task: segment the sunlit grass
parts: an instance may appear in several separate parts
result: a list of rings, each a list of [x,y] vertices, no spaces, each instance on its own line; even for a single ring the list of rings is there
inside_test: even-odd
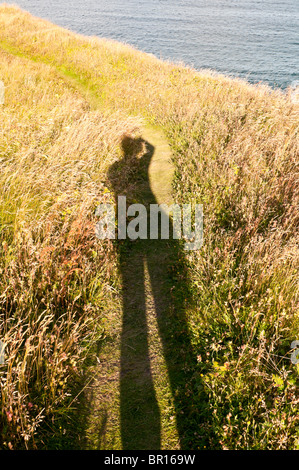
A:
[[[109,119],[96,111],[91,111],[87,102],[63,82],[48,65],[35,65],[25,59],[13,58],[1,52],[0,74],[6,85],[5,105],[1,108],[0,211],[0,281],[1,339],[5,344],[5,363],[1,368],[1,446],[8,447],[34,446],[36,429],[65,412],[72,399],[70,390],[81,375],[84,356],[103,327],[91,323],[110,300],[108,287],[116,282],[114,270],[116,261],[111,243],[99,244],[94,235],[94,211],[99,203],[108,200],[105,182],[106,170],[119,154],[119,141],[122,134],[134,130],[135,122],[119,115]],[[46,438],[41,430],[35,445],[40,445]]]
[[[106,169],[117,155],[119,138],[123,133],[134,129],[134,119],[125,120],[123,114],[141,116],[164,130],[172,147],[176,169],[174,192],[178,202],[190,202],[190,197],[203,204],[205,217],[204,248],[189,255],[189,274],[192,280],[192,296],[189,300],[189,319],[193,334],[194,347],[198,354],[198,368],[193,374],[206,384],[193,389],[199,403],[201,393],[208,394],[212,419],[199,429],[191,429],[198,447],[236,449],[289,449],[298,446],[298,371],[290,361],[290,344],[298,335],[298,106],[280,91],[271,91],[267,86],[255,86],[208,72],[198,72],[160,60],[115,42],[76,35],[11,7],[3,6],[0,11],[0,44],[6,50],[49,65],[35,65],[2,53],[1,78],[6,84],[6,103],[2,110],[1,168],[0,185],[3,194],[0,207],[2,254],[1,262],[2,308],[6,335],[20,336],[18,321],[28,324],[28,318],[39,319],[41,332],[46,317],[51,326],[58,313],[59,340],[68,362],[73,348],[79,361],[75,338],[65,345],[69,323],[75,321],[74,334],[84,338],[85,322],[94,315],[96,293],[88,286],[106,282],[116,263],[110,250],[95,246],[92,234],[91,209],[104,198],[103,192]],[[38,361],[38,357],[48,357],[34,331],[35,354],[28,354],[21,340],[11,351],[12,365],[20,356],[20,372],[12,367],[2,407],[5,443],[11,442],[15,433],[17,445],[28,435],[31,440],[43,404],[30,419],[23,417],[21,405],[11,393],[32,376],[33,388],[22,388],[20,393],[30,402],[41,373],[46,374],[47,362]],[[104,111],[120,113],[120,118],[104,117],[97,111],[91,111],[84,99],[74,92],[72,83]],[[94,280],[94,264],[99,267],[102,281]],[[70,78],[69,87],[59,78],[59,73]],[[10,413],[23,424],[15,425]],[[63,393],[53,388],[53,398]]]

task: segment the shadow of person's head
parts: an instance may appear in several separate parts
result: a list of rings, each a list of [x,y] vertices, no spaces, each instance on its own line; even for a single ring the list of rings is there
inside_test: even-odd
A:
[[[123,155],[126,160],[138,159],[139,156],[144,153],[145,149],[145,141],[141,138],[135,138],[129,135],[124,135],[121,140],[121,144]]]

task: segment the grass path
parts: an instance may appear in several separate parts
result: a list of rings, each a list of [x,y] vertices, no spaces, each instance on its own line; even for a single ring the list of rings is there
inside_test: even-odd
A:
[[[167,273],[163,272],[163,265],[167,267],[167,260],[163,260],[158,240],[154,245],[135,242],[120,253],[120,262],[126,266],[121,268],[123,287],[123,300],[118,302],[114,311],[107,316],[106,331],[107,339],[99,355],[101,363],[97,366],[95,382],[89,387],[89,399],[91,407],[87,429],[88,447],[104,449],[179,449],[179,438],[176,428],[175,409],[157,320],[158,312],[152,290],[148,264],[162,265],[162,272],[157,276],[166,276],[164,294],[162,284],[159,296],[164,312],[168,309],[168,303],[162,298],[167,295]],[[146,195],[147,203],[154,194],[155,201],[170,203],[172,198],[171,191],[173,168],[171,161],[171,152],[167,142],[161,131],[149,126],[144,126],[142,130],[142,138],[153,151],[148,168],[148,175],[151,196]]]
[[[105,339],[98,354],[98,363],[90,372],[95,379],[86,387],[87,413],[85,427],[86,436],[83,440],[85,447],[96,449],[179,449],[180,445],[176,422],[176,412],[165,359],[157,319],[158,314],[150,280],[146,258],[153,264],[163,264],[160,247],[155,251],[150,244],[144,257],[144,246],[135,248],[130,255],[130,266],[123,281],[137,286],[132,295],[128,325],[124,328],[124,301],[116,295],[114,310],[107,312],[105,323]],[[142,138],[153,151],[148,169],[148,180],[150,187],[150,196],[146,196],[147,203],[153,202],[170,204],[172,200],[172,181],[174,169],[172,162],[172,154],[166,138],[161,130],[141,120],[143,124],[141,131]],[[94,109],[106,110],[102,103],[84,80],[73,72],[62,67],[51,64],[63,78],[83,94]],[[127,362],[131,362],[131,368],[126,386],[130,388],[126,405],[120,403],[121,361],[124,354]],[[14,55],[26,58],[35,62],[48,62],[41,57],[31,57],[1,41],[1,48]],[[135,430],[130,429],[130,435],[126,441],[124,428],[128,419],[134,424]],[[121,414],[129,415],[124,419],[123,430],[121,431]],[[161,276],[168,275],[162,269]],[[169,294],[165,286],[165,297]],[[141,319],[137,319],[141,311]],[[166,302],[164,309],[169,307]],[[142,283],[136,282],[138,278]],[[132,338],[135,338],[131,346]]]

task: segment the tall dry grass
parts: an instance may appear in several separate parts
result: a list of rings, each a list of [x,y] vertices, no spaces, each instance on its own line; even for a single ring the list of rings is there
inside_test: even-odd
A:
[[[118,282],[115,276],[116,259],[111,243],[98,241],[95,236],[95,207],[110,198],[105,185],[106,170],[120,154],[119,145],[122,133],[134,132],[137,120],[124,118],[119,114],[109,118],[99,112],[90,110],[88,103],[61,79],[49,66],[38,64],[0,52],[0,75],[6,86],[5,103],[0,109],[1,124],[0,143],[0,338],[5,344],[5,364],[0,366],[1,393],[0,414],[0,439],[2,448],[43,447],[51,435],[57,442],[59,434],[63,435],[64,415],[68,416],[77,390],[74,385],[82,378],[82,367],[87,351],[91,350],[103,327],[101,317],[112,297],[111,288]]]
[[[189,202],[191,198],[204,205],[205,221],[205,242],[202,251],[189,255],[189,271],[192,281],[192,298],[189,303],[189,319],[198,356],[198,368],[194,372],[194,391],[199,421],[190,422],[191,433],[197,436],[198,447],[240,449],[285,449],[298,447],[298,369],[290,361],[290,344],[298,336],[298,106],[290,98],[290,94],[272,90],[265,86],[254,86],[205,71],[199,73],[184,67],[164,62],[116,42],[79,36],[11,7],[2,6],[0,19],[1,27],[0,42],[6,50],[50,64],[75,83],[105,109],[120,110],[132,115],[141,115],[164,130],[172,146],[176,168],[174,191],[178,202]],[[201,396],[208,394],[208,414],[201,405]],[[197,376],[204,385],[197,385]],[[213,418],[205,422],[205,415]]]

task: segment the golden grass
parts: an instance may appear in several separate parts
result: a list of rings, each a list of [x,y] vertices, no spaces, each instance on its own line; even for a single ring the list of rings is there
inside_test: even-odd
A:
[[[172,148],[176,170],[174,192],[178,202],[189,202],[191,197],[205,206],[205,243],[202,250],[189,256],[192,297],[189,309],[189,317],[199,361],[194,377],[202,375],[214,419],[198,430],[207,448],[289,449],[297,446],[298,370],[290,363],[289,346],[298,336],[298,107],[290,98],[291,92],[284,94],[264,86],[255,86],[206,71],[201,72],[164,62],[116,42],[80,36],[32,16],[16,8],[3,5],[0,10],[0,45],[8,51],[48,64],[43,66],[26,63],[26,76],[23,67],[24,62],[2,54],[1,78],[7,85],[6,104],[2,111],[3,127],[1,146],[1,190],[3,194],[1,209],[3,247],[1,280],[3,284],[1,301],[6,321],[19,308],[25,323],[32,314],[35,320],[42,311],[54,316],[53,305],[63,305],[66,312],[73,311],[77,294],[82,300],[80,306],[83,310],[90,300],[85,290],[89,281],[88,266],[95,262],[102,266],[104,283],[112,260],[105,260],[106,250],[99,247],[101,261],[91,261],[89,249],[94,250],[90,221],[91,208],[101,197],[105,172],[118,150],[119,136],[134,128],[134,118],[112,118],[112,112],[143,117],[164,130]],[[52,70],[65,74],[107,111],[111,114],[109,118],[88,109],[87,103],[62,82]],[[75,272],[79,279],[69,294],[65,280]],[[45,266],[40,273],[41,291],[36,290],[34,280],[42,259]],[[6,328],[7,334],[17,335],[17,330]],[[10,382],[14,388],[18,382],[12,374]],[[10,410],[5,398],[2,410]],[[64,243],[76,248],[68,252]],[[83,256],[85,269],[79,274]],[[199,403],[202,391],[197,390]]]
[[[49,66],[35,64],[25,59],[12,57],[1,51],[0,74],[6,85],[5,105],[1,108],[0,211],[1,226],[0,237],[0,307],[1,313],[0,336],[5,345],[5,364],[1,368],[1,414],[6,424],[1,430],[2,446],[18,447],[34,445],[34,436],[37,426],[50,417],[68,400],[69,388],[82,367],[82,342],[88,338],[90,348],[94,334],[89,331],[90,323],[106,305],[110,284],[115,282],[113,268],[116,262],[110,242],[99,245],[94,234],[94,211],[98,204],[109,199],[105,183],[107,169],[120,154],[119,144],[122,134],[136,131],[136,119],[123,119],[120,114],[108,119],[99,112],[90,110],[86,101],[65,84]]]

